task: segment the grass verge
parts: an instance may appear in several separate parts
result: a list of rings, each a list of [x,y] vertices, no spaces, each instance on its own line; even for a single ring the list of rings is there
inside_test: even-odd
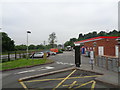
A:
[[[0,71],[3,70],[11,69],[23,67],[33,66],[36,65],[49,63],[53,62],[53,60],[45,59],[47,60],[43,59],[27,59],[29,60],[25,59],[18,59],[20,60],[16,60],[3,63],[0,63],[0,67],[3,67],[1,68],[0,69]]]

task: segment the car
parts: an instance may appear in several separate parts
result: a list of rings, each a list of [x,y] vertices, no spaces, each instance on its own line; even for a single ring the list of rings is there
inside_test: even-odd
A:
[[[43,58],[44,54],[44,52],[37,52],[33,53],[30,57],[31,58]],[[48,58],[48,53],[47,56]]]
[[[54,52],[50,51],[50,55],[56,55],[56,52]]]
[[[46,51],[43,53],[47,53],[49,58],[50,54],[50,51]]]

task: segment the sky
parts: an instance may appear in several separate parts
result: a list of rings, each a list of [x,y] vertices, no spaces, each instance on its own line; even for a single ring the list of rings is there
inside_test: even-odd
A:
[[[1,31],[3,31],[7,33],[9,37],[14,40],[16,45],[25,44],[26,44],[27,36],[27,30],[31,31],[31,34],[28,35],[29,40],[29,44],[32,44],[37,45],[43,43],[45,40],[47,45],[49,36],[52,32],[55,32],[57,37],[57,44],[63,44],[71,38],[78,38],[78,37],[80,33],[84,34],[95,31],[100,32],[101,30],[104,31],[108,32],[115,29],[118,30],[118,1],[120,0],[3,0],[0,4],[1,9],[0,10],[0,19],[3,19],[0,23]]]

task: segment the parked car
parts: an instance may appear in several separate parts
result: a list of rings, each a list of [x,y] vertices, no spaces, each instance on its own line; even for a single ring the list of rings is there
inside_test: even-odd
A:
[[[31,58],[43,58],[44,54],[44,52],[37,52],[33,53],[30,57]],[[48,58],[48,53],[47,56]]]
[[[50,51],[46,51],[43,53],[47,53],[49,57],[50,55]]]
[[[56,52],[54,52],[50,51],[50,55],[56,55]]]

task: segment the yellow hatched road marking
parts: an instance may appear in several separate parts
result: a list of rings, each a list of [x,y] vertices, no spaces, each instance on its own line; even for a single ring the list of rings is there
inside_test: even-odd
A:
[[[70,86],[72,84],[67,84],[69,85],[61,85],[64,87]],[[76,85],[80,85],[78,84],[73,84]]]
[[[72,72],[65,78],[54,88],[52,89],[55,90],[57,88],[70,77],[76,70],[76,69]]]
[[[91,90],[94,90],[96,82],[96,81],[93,80],[93,83],[91,87]]]
[[[47,79],[37,80],[25,81],[23,82],[32,82],[45,81],[58,80],[62,80],[66,78],[56,78],[54,79]],[[95,77],[102,76],[100,75],[91,75],[93,76],[88,76],[76,77],[70,77],[66,79],[71,79],[84,78]]]
[[[93,83],[91,89],[92,87],[92,90],[93,90],[94,86],[95,88],[95,82],[96,81],[92,80],[88,82],[80,85],[81,86],[79,86],[75,88],[79,88],[88,84]]]
[[[75,81],[70,85],[69,89],[70,89],[75,85],[77,81]]]
[[[28,90],[27,86],[22,82],[19,82],[23,87],[25,90]]]

